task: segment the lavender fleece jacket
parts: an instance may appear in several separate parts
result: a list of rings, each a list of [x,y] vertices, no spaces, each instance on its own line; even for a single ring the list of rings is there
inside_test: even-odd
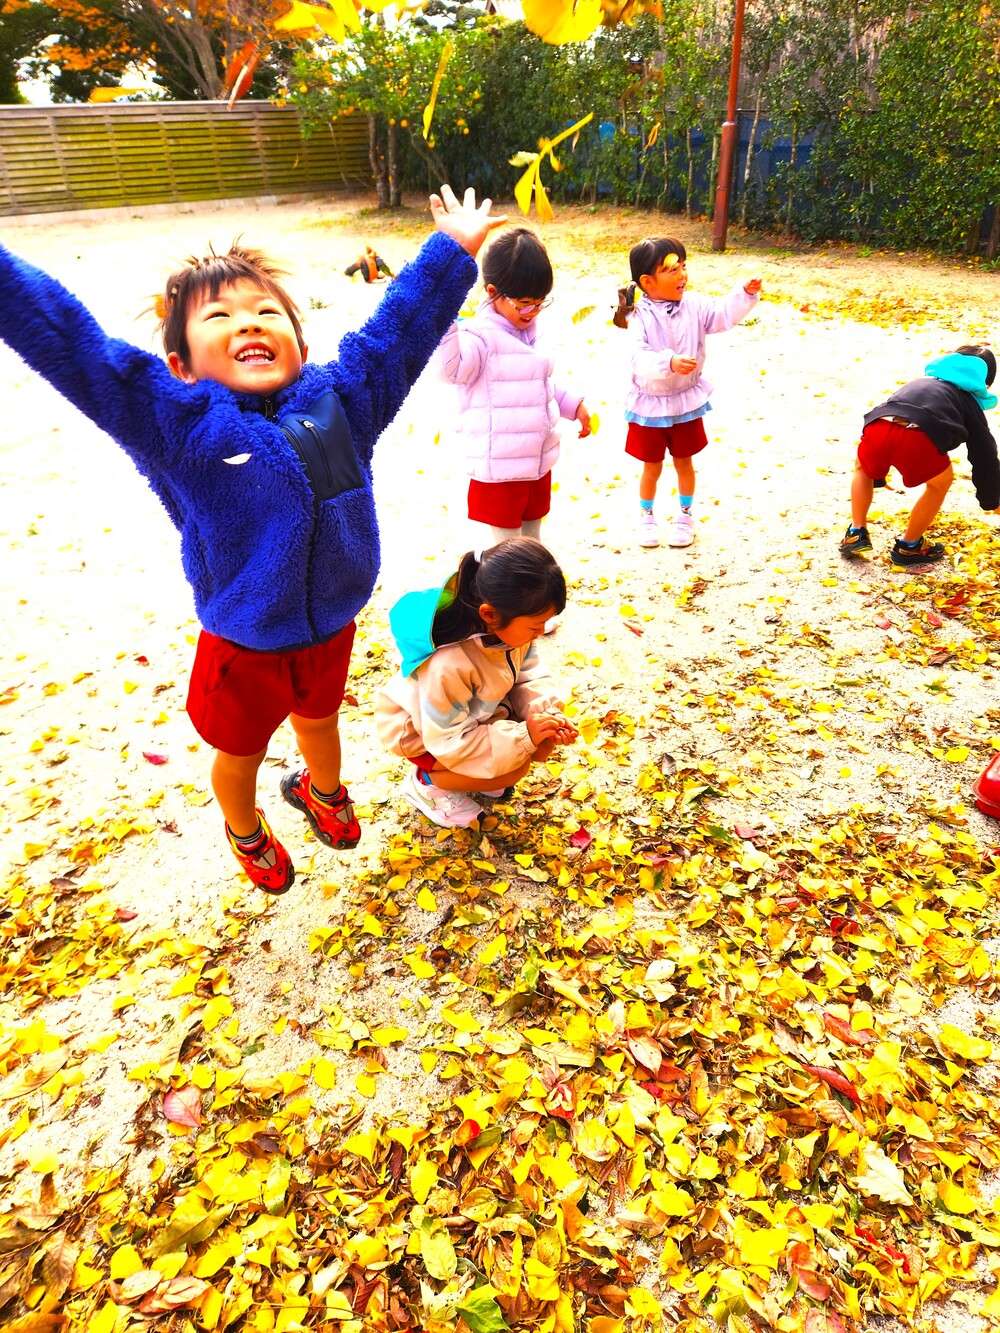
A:
[[[57,281],[0,246],[0,337],[83,413],[122,446],[158,496],[181,535],[182,562],[203,627],[250,650],[281,651],[325,641],[347,625],[371,598],[381,558],[370,468],[374,446],[455,317],[478,272],[474,260],[452,238],[436,232],[390,287],[375,313],[359,331],[344,336],[334,362],[304,365],[299,379],[271,399],[239,393],[207,379],[190,386],[178,380],[160,358],[106,334],[80,302]],[[354,485],[318,500],[298,454],[277,423],[281,415],[307,409],[330,388],[338,395],[350,430]]]

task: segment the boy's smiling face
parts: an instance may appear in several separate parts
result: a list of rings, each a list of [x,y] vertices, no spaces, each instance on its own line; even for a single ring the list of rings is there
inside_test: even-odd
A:
[[[269,396],[287,387],[298,378],[308,349],[299,346],[293,323],[279,300],[248,279],[221,287],[216,298],[207,297],[191,309],[186,324],[188,355],[186,363],[176,351],[167,355],[170,368],[177,377],[191,384],[207,378],[238,392]]]

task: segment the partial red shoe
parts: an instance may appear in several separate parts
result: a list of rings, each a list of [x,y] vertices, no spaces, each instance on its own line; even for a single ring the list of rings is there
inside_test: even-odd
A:
[[[255,886],[270,894],[279,895],[284,893],[293,885],[295,874],[294,867],[286,850],[275,838],[261,810],[256,810],[266,839],[256,852],[248,854],[242,849],[226,825],[226,833],[236,858]]]
[[[333,848],[354,848],[361,839],[361,829],[346,787],[341,783],[339,799],[328,804],[317,797],[312,786],[308,769],[284,775],[279,786],[284,799],[306,817],[317,838],[326,845]]]

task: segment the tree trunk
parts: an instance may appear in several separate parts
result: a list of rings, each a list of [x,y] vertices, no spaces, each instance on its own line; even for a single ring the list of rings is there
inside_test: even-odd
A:
[[[685,200],[685,215],[689,220],[692,216],[692,198],[694,182],[694,169],[691,126],[686,128],[686,147],[688,158],[688,163]]]
[[[377,207],[381,209],[389,207],[389,189],[385,158],[381,149],[378,116],[371,114],[367,116],[368,126],[369,154],[370,165],[375,183],[377,199]]]
[[[393,123],[389,124],[387,136],[387,155],[389,194],[389,207],[398,208],[401,204],[401,189],[399,175],[399,167],[397,147],[397,126]]]
[[[797,150],[798,146],[797,133],[797,122],[793,121],[792,127],[789,184],[787,195],[785,223],[785,234],[790,236],[792,229],[793,206],[794,200],[794,176],[797,164]]]
[[[743,193],[740,206],[740,222],[742,226],[746,223],[748,188],[754,154],[756,135],[759,123],[762,103],[763,85],[758,88],[757,94],[743,177]]]
[[[712,152],[709,176],[709,194],[708,199],[714,213],[714,207],[713,202],[715,198],[717,187],[717,178],[719,147],[719,135],[714,135],[712,143]]]
[[[1000,204],[996,204],[993,217],[987,244],[986,257],[989,261],[995,259],[1000,251]]]

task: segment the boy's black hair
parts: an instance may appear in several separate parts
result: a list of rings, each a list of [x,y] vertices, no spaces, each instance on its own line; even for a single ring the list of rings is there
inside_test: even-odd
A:
[[[221,289],[243,281],[252,282],[278,302],[290,319],[301,352],[305,345],[297,307],[277,279],[286,272],[261,252],[241,246],[237,239],[224,256],[211,251],[203,258],[189,257],[184,266],[168,278],[164,294],[157,306],[160,322],[158,326],[166,353],[175,352],[186,366],[190,353],[187,337],[187,324],[192,311],[203,302],[216,300]]]
[[[540,300],[550,296],[554,281],[552,267],[544,246],[534,232],[527,228],[519,227],[502,231],[490,244],[482,261],[482,274],[484,285],[493,285],[500,296]]]
[[[638,285],[642,276],[652,276],[661,265],[668,255],[675,254],[680,262],[686,262],[687,255],[685,246],[679,239],[666,237],[644,239],[631,248],[629,258],[632,281]]]
[[[487,629],[479,615],[479,606],[487,602],[498,612],[501,628],[517,617],[542,613],[561,614],[566,605],[566,586],[563,572],[543,543],[530,538],[512,537],[483,552],[479,560],[472,551],[463,555],[457,574],[454,600],[435,614],[431,635],[433,643],[438,647],[484,633]]]
[[[970,345],[961,345],[955,350],[957,354],[975,356],[983,360],[986,366],[986,385],[991,386],[996,376],[997,366],[996,357],[990,348],[985,345]]]

